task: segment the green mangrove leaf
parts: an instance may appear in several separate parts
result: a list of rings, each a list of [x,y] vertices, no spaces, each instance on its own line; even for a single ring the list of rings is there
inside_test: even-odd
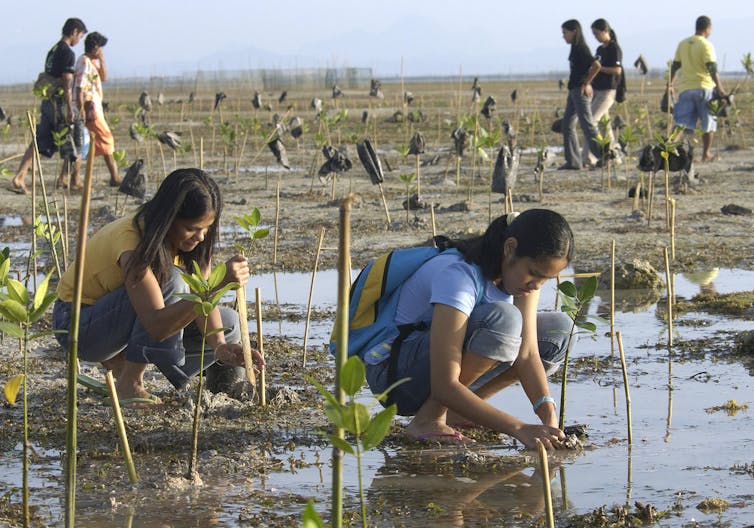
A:
[[[364,365],[360,358],[354,355],[349,358],[343,366],[340,375],[340,379],[341,389],[349,396],[354,396],[362,387],[366,379],[366,374]]]
[[[174,296],[187,301],[194,303],[201,302],[202,300],[198,295],[189,293],[175,293]]]
[[[52,270],[51,272],[47,274],[43,280],[39,283],[35,292],[32,307],[35,310],[42,304],[46,297],[50,279],[52,274]]]
[[[0,313],[8,320],[18,323],[23,323],[27,322],[28,316],[25,306],[13,299],[7,299],[0,302]]]
[[[199,293],[202,291],[202,287],[201,282],[198,277],[192,274],[185,273],[181,273],[181,276],[186,283],[189,287],[192,292]]]
[[[596,291],[597,287],[597,277],[593,276],[586,279],[579,290],[577,298],[581,303],[585,303],[592,299]]]
[[[201,311],[204,316],[207,316],[215,307],[212,303],[208,301],[205,301],[201,303]]]
[[[248,214],[249,223],[254,226],[258,226],[261,221],[261,213],[259,209],[255,207],[255,209],[254,207],[249,215]]]
[[[6,282],[6,286],[7,290],[8,298],[14,300],[25,307],[29,300],[29,294],[25,286],[20,282],[12,278],[8,278]]]
[[[24,336],[24,332],[22,328],[18,324],[14,324],[7,321],[0,321],[0,332],[11,336],[17,338],[22,339]]]
[[[325,528],[325,526],[319,515],[316,511],[312,500],[309,500],[306,505],[304,509],[302,521],[303,521],[303,528]]]
[[[563,281],[558,285],[558,289],[565,295],[569,297],[576,298],[577,296],[577,291],[576,287],[573,282],[569,281]]]
[[[264,238],[268,236],[270,232],[270,228],[258,228],[253,234],[252,238],[255,240]]]
[[[40,302],[39,306],[36,306],[29,315],[29,321],[33,323],[37,321],[46,314],[48,307],[54,302],[57,297],[57,292],[51,292],[46,295]],[[35,301],[36,304],[36,298]]]
[[[345,429],[345,416],[344,416],[346,408],[338,403],[332,404],[328,402],[325,405],[325,412],[328,418],[332,424],[336,427]]]
[[[212,270],[209,277],[207,281],[210,289],[214,289],[221,284],[225,276],[226,272],[226,268],[225,263],[221,262]]]
[[[343,439],[334,434],[329,434],[328,438],[333,445],[335,447],[348,454],[355,455],[355,451],[353,447],[347,442]]]
[[[13,377],[5,384],[4,388],[4,392],[6,399],[10,405],[15,405],[16,400],[19,389],[24,378],[24,374],[18,374]]]
[[[391,423],[397,411],[397,406],[393,404],[384,409],[376,415],[372,417],[361,438],[362,450],[367,451],[377,446],[382,441],[389,431]]]
[[[207,332],[204,337],[208,337],[215,334],[223,332],[228,329],[226,328],[228,327],[221,327],[223,328],[219,328],[207,331]]]
[[[368,425],[370,418],[367,407],[359,403],[351,403],[343,408],[343,421],[342,428],[355,435],[360,435]]]
[[[597,326],[593,323],[589,321],[577,319],[574,324],[580,328],[581,328],[590,332],[595,332],[597,328]]]

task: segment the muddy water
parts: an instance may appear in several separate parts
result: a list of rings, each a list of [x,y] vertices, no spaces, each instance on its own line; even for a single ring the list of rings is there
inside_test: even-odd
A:
[[[754,456],[754,409],[731,414],[706,411],[731,399],[754,406],[752,373],[739,361],[726,358],[728,345],[718,347],[714,338],[724,332],[751,330],[751,322],[720,315],[688,313],[675,319],[676,343],[672,356],[664,346],[666,331],[656,299],[648,296],[638,300],[619,300],[615,327],[622,332],[631,392],[633,423],[633,447],[627,445],[625,398],[618,364],[604,361],[612,349],[604,326],[595,340],[582,339],[574,351],[568,394],[567,423],[588,423],[590,436],[584,451],[553,456],[552,483],[556,515],[584,514],[604,505],[651,503],[661,511],[677,507],[660,525],[665,526],[715,525],[718,513],[704,513],[695,507],[706,498],[723,498],[730,506],[719,517],[731,526],[744,526],[754,521],[754,480],[750,471]],[[507,437],[485,437],[468,449],[403,446],[394,441],[364,456],[364,481],[373,524],[383,526],[530,526],[542,514],[541,481],[535,459],[522,454]],[[303,508],[302,497],[315,497],[319,513],[328,515],[330,491],[329,449],[292,445],[274,454],[281,463],[264,477],[203,467],[204,487],[197,491],[141,489],[109,497],[107,490],[81,489],[78,495],[77,526],[295,526]],[[41,451],[33,463],[32,502],[41,505],[40,515],[51,525],[60,525],[62,483],[59,453]],[[711,289],[721,293],[752,289],[754,272],[723,269],[711,274],[679,275],[674,280],[680,300]],[[305,314],[311,276],[307,273],[277,274],[277,297],[287,314]],[[312,305],[323,312],[334,309],[337,286],[337,273],[328,269],[317,274]],[[517,416],[531,419],[530,405],[520,389],[514,387],[495,396],[491,403]],[[0,455],[0,488],[9,489],[20,484],[19,450]],[[303,339],[304,320],[289,316],[265,324],[265,332]],[[358,493],[355,461],[347,456],[344,469],[347,509],[355,510]],[[309,329],[309,344],[320,347],[329,337],[331,318],[313,320]],[[255,287],[261,286],[265,307],[276,303],[272,274],[259,276],[249,284],[249,300]],[[542,307],[553,307],[555,300],[554,283],[543,287]],[[709,344],[694,352],[678,343],[711,337]],[[604,313],[606,299],[596,297],[589,312]],[[104,467],[116,482],[123,479],[122,467]],[[141,466],[167,464],[167,460],[142,461]],[[559,383],[552,382],[553,396],[559,400]],[[590,364],[602,359],[600,368],[590,368]]]

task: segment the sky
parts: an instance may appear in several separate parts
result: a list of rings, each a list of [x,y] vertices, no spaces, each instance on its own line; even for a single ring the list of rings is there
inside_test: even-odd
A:
[[[400,75],[402,63],[404,76],[445,75],[497,75],[567,71],[568,48],[561,37],[561,23],[570,17],[580,20],[592,50],[598,45],[588,30],[595,18],[606,18],[614,28],[628,67],[642,53],[651,67],[662,68],[673,55],[677,42],[693,33],[696,16],[706,13],[713,21],[711,40],[717,50],[719,67],[728,71],[742,71],[740,57],[754,50],[754,2],[743,0],[664,2],[656,0],[569,2],[562,0],[464,0],[296,0],[217,0],[213,2],[193,0],[132,0],[125,2],[78,0],[3,0],[2,14],[8,30],[0,43],[3,71],[0,84],[32,82],[42,67],[47,50],[56,42],[65,19],[71,16],[82,18],[90,31],[99,31],[111,39],[105,49],[110,78],[142,77],[192,74],[199,70],[326,67],[369,67],[377,78]],[[74,50],[83,54],[83,41]]]

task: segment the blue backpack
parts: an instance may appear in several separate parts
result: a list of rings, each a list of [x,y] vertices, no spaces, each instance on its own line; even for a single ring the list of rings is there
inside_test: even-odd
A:
[[[348,356],[357,355],[368,364],[376,364],[390,356],[393,360],[397,354],[391,354],[410,333],[416,330],[427,328],[428,322],[422,321],[400,325],[395,324],[395,317],[402,284],[427,261],[443,252],[458,252],[453,248],[445,249],[444,237],[436,237],[436,242],[440,242],[441,248],[428,246],[397,249],[378,257],[364,267],[350,288],[348,344]],[[476,301],[477,305],[483,296],[484,286],[481,270],[476,265],[472,265],[475,271],[478,295]],[[330,344],[330,352],[335,355],[338,346],[333,329]]]

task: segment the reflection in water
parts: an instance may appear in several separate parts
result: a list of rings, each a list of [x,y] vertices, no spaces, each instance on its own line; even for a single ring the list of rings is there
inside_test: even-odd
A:
[[[384,505],[381,509],[384,520],[410,514],[410,519],[401,519],[401,525],[410,526],[459,526],[502,519],[539,517],[544,511],[543,483],[537,461],[528,461],[520,457],[508,457],[490,456],[468,451],[450,454],[446,451],[405,451],[387,459],[378,471],[368,491],[368,503]],[[549,468],[551,479],[560,466],[551,462]]]
[[[668,354],[668,381],[667,385],[668,389],[668,406],[666,426],[666,434],[663,440],[667,443],[669,441],[671,433],[672,415],[672,410],[673,404],[672,397],[673,391],[672,368],[673,364],[672,357],[672,351],[669,347]]]
[[[681,275],[690,282],[699,286],[700,293],[713,294],[717,292],[713,281],[717,276],[720,268],[713,268],[711,271],[684,273]]]
[[[632,485],[633,485],[632,478],[632,459],[633,461],[632,452],[633,447],[631,443],[628,445],[627,462],[627,476],[626,499],[626,505],[631,505]]]

